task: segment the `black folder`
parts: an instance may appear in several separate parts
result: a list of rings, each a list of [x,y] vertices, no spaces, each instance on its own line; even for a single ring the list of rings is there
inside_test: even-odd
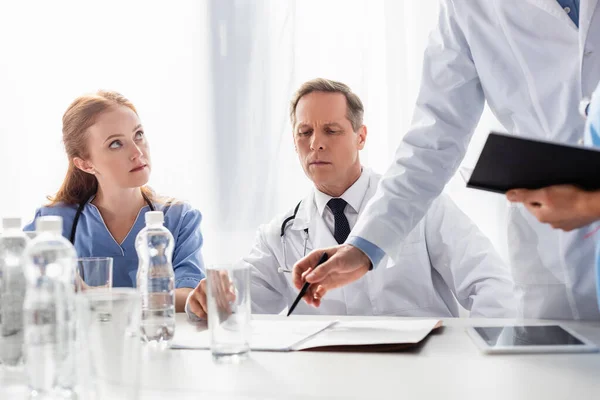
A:
[[[486,142],[475,167],[467,183],[467,187],[485,190],[500,193],[505,193],[509,190],[518,188],[535,189],[558,184],[570,184],[578,186],[586,190],[600,190],[600,150],[592,148],[524,138],[495,132],[491,132]]]

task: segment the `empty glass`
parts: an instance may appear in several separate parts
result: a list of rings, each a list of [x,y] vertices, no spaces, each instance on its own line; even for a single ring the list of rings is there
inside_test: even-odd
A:
[[[82,291],[99,288],[111,288],[113,279],[113,259],[110,257],[88,257],[77,259],[77,266],[76,291]]]
[[[101,289],[85,291],[77,295],[77,310],[82,332],[84,336],[83,340],[86,345],[82,347],[89,352],[91,384],[97,400],[110,399],[135,399],[139,398],[141,342],[140,334],[141,312],[141,296],[134,288],[115,288],[111,289]],[[103,314],[108,304],[111,310],[111,318],[105,319]]]
[[[248,357],[249,349],[251,309],[250,288],[250,266],[244,263],[229,265],[215,265],[207,267],[207,287],[208,323],[211,340],[211,351],[215,362],[238,362]]]

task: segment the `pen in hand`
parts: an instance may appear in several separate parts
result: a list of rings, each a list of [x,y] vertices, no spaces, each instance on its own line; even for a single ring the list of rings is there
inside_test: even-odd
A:
[[[290,315],[296,307],[299,302],[306,293],[310,285],[310,283],[309,282],[305,282],[298,295],[294,301],[287,314],[288,318]],[[327,253],[323,253],[317,264],[315,268],[326,261],[327,261],[328,257]]]

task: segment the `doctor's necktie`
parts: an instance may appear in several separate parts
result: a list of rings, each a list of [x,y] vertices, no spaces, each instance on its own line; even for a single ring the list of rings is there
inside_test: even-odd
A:
[[[334,237],[338,244],[341,244],[345,242],[351,230],[347,219],[344,212],[347,202],[341,198],[331,198],[327,204],[334,216]]]

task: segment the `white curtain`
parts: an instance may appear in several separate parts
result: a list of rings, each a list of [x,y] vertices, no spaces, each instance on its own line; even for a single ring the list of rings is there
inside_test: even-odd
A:
[[[4,2],[0,4],[0,182],[0,216],[17,215],[29,220],[46,195],[56,192],[67,165],[61,142],[61,115],[75,96],[101,88],[120,91],[132,100],[137,107],[150,142],[153,161],[151,185],[159,192],[188,200],[204,214],[205,256],[208,263],[230,261],[248,252],[257,227],[296,205],[312,185],[303,173],[294,151],[288,111],[290,97],[302,82],[319,76],[346,82],[363,99],[369,135],[361,157],[363,164],[383,173],[410,122],[414,102],[419,86],[423,50],[438,13],[438,0],[253,0],[105,1],[98,4],[73,0]],[[503,251],[498,213],[504,209],[502,197],[465,190],[463,181],[456,177],[447,190]],[[464,164],[472,166],[494,120],[487,112]]]

